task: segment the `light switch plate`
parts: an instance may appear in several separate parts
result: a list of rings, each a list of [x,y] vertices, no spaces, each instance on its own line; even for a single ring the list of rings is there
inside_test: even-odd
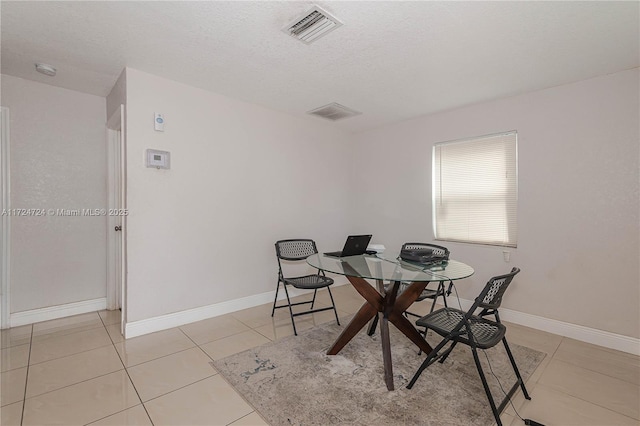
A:
[[[154,129],[157,131],[163,132],[164,130],[164,118],[163,114],[159,113],[154,113]]]

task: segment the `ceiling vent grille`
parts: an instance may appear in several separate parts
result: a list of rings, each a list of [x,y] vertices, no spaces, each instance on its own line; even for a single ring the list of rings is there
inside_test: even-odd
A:
[[[282,31],[303,42],[309,44],[327,34],[337,28],[343,25],[340,21],[319,7],[315,6],[301,16],[297,18],[284,27]]]
[[[353,117],[362,113],[346,107],[345,107],[337,103],[331,103],[308,112],[308,114],[317,116],[333,121],[337,121],[343,119]]]

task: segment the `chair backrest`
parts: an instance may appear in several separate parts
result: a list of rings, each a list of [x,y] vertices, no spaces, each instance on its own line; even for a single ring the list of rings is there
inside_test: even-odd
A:
[[[519,273],[521,269],[515,267],[507,274],[493,277],[489,280],[480,294],[475,300],[473,307],[469,312],[473,312],[478,307],[488,310],[492,309],[493,310],[497,309],[501,304],[503,295],[506,290],[512,281],[515,275]]]
[[[429,249],[433,250],[433,254],[437,256],[449,256],[449,250],[445,247],[433,244],[425,243],[404,243],[401,250],[412,250]]]
[[[277,241],[275,244],[277,258],[284,260],[292,260],[292,261],[305,259],[309,256],[318,253],[315,242],[310,239],[288,239]]]

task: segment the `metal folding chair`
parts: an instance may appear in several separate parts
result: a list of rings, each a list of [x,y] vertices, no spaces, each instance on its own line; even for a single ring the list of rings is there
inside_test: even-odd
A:
[[[290,239],[277,241],[275,245],[278,264],[278,276],[277,287],[271,316],[273,317],[276,309],[288,307],[295,335],[297,335],[296,327],[294,317],[330,310],[333,310],[335,315],[337,324],[340,325],[334,300],[331,291],[329,287],[334,283],[334,280],[325,276],[324,271],[319,271],[315,274],[311,274],[302,276],[286,277],[284,275],[281,261],[301,261],[306,259],[310,255],[318,253],[315,242],[309,239]],[[291,286],[300,289],[314,290],[312,300],[294,303],[291,302],[287,286]],[[332,305],[329,307],[314,309],[317,292],[320,288],[327,288]],[[277,301],[280,284],[284,287],[287,303],[278,306]],[[306,304],[310,304],[309,310],[294,313],[292,307]]]

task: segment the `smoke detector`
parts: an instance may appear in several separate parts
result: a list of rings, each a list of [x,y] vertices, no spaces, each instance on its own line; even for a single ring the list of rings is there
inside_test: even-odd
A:
[[[56,75],[57,69],[52,66],[47,64],[41,63],[35,63],[35,67],[36,71],[45,75],[50,76],[52,77]]]
[[[362,113],[351,109],[337,103],[332,103],[307,112],[307,113],[311,115],[315,115],[332,121],[337,121],[343,119],[353,117]]]
[[[313,6],[311,9],[291,22],[282,29],[282,31],[299,40],[306,44],[309,44],[325,35],[343,25],[339,20],[317,6]]]

